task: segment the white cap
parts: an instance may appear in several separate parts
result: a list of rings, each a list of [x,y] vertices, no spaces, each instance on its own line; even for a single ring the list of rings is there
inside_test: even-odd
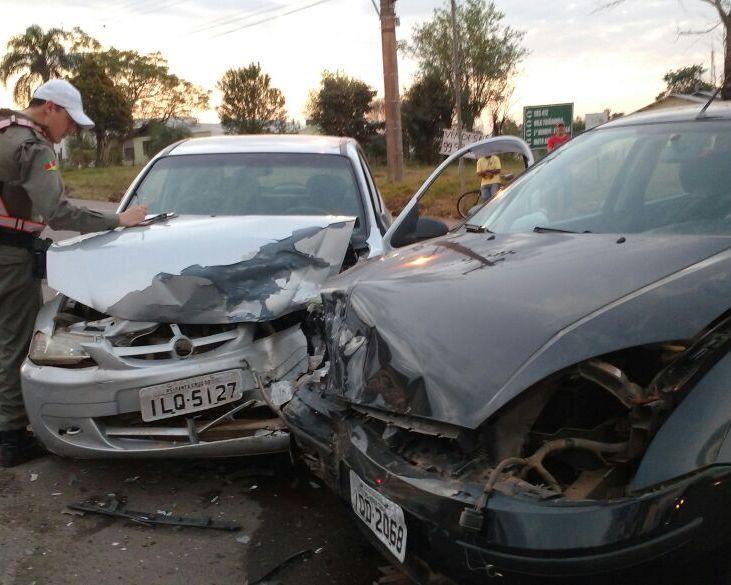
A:
[[[35,90],[32,97],[52,102],[64,108],[78,126],[85,129],[89,129],[93,127],[95,123],[83,112],[81,94],[72,84],[65,80],[61,79],[53,79],[44,83]]]

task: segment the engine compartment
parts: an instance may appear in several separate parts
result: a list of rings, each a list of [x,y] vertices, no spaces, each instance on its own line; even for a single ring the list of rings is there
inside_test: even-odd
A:
[[[651,441],[664,422],[705,371],[730,349],[729,320],[720,321],[692,339],[629,348],[583,362],[558,372],[527,390],[474,431],[442,423],[382,412],[377,409],[350,404],[348,417],[381,441],[383,447],[416,472],[436,475],[446,480],[484,485],[484,493],[477,507],[483,507],[494,490],[513,496],[572,501],[587,500],[611,500],[629,495],[631,481]]]

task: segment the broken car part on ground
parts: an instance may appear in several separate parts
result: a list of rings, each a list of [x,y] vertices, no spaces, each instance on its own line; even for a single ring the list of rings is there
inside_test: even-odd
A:
[[[581,575],[625,569],[671,553],[677,558],[728,542],[731,501],[731,392],[731,311],[731,109],[718,106],[699,119],[696,110],[629,117],[585,134],[545,159],[480,210],[446,236],[393,251],[377,262],[365,262],[331,280],[323,292],[324,310],[315,316],[327,347],[326,364],[314,378],[304,379],[282,411],[305,463],[351,505],[360,526],[384,554],[424,584],[437,572],[459,583],[481,582],[495,574]]]

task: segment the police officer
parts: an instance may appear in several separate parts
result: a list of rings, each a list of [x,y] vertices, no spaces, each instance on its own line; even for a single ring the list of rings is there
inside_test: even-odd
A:
[[[34,93],[29,107],[21,112],[0,109],[0,467],[14,466],[42,454],[43,450],[26,430],[28,422],[22,400],[19,371],[33,333],[34,322],[42,301],[40,279],[45,267],[45,250],[38,236],[46,225],[58,230],[71,230],[86,233],[136,225],[144,219],[147,208],[136,205],[120,214],[100,213],[71,205],[64,197],[64,189],[53,146],[66,136],[83,128],[93,128],[93,123],[83,111],[81,96],[78,90],[65,80],[51,80],[40,86]]]

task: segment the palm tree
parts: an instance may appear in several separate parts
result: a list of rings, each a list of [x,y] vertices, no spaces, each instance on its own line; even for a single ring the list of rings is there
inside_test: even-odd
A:
[[[6,85],[9,78],[19,75],[14,87],[13,96],[16,103],[20,104],[29,102],[33,87],[54,78],[62,77],[63,73],[73,68],[77,55],[66,52],[65,42],[69,37],[69,33],[59,28],[52,28],[44,32],[40,26],[34,25],[27,28],[25,33],[12,37],[7,44],[7,52],[0,62],[0,81]]]

